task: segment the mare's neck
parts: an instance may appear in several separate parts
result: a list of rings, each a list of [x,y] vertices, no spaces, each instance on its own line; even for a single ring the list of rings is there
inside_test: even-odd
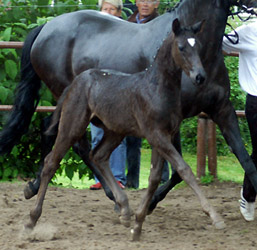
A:
[[[168,12],[152,20],[151,21],[141,25],[139,25],[140,29],[144,30],[144,32],[139,32],[144,35],[142,39],[143,40],[142,44],[143,44],[142,48],[145,55],[150,55],[151,57],[156,56],[156,50],[161,47],[161,46],[163,42],[171,32],[172,24],[173,21],[176,17],[175,12]],[[148,45],[148,41],[150,41],[149,43]]]

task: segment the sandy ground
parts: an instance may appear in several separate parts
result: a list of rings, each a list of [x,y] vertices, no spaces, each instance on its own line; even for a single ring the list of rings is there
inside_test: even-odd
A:
[[[211,221],[202,211],[199,203],[190,188],[186,187],[170,192],[164,201],[159,204],[154,213],[147,217],[143,227],[142,236],[140,242],[131,242],[130,228],[126,228],[119,223],[117,214],[113,210],[113,203],[106,198],[103,191],[78,190],[72,189],[49,187],[47,192],[42,215],[35,229],[29,233],[24,230],[23,226],[28,220],[29,211],[35,205],[35,198],[26,201],[23,195],[23,190],[25,183],[0,183],[0,250],[25,249],[41,250],[46,249],[64,250],[69,249],[75,250],[86,249],[110,249],[114,250],[133,249],[203,249],[207,250],[214,249],[240,249],[244,250],[257,249],[257,219],[253,222],[245,222],[239,212],[239,200],[240,185],[231,183],[217,183],[207,186],[202,186],[204,192],[211,203],[223,217],[227,226],[224,230],[217,230],[211,225]],[[141,197],[145,190],[126,190],[132,209],[136,210]]]

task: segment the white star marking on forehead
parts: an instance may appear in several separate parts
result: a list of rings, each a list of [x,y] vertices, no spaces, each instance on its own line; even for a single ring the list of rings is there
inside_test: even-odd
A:
[[[187,40],[191,47],[194,47],[195,43],[195,39],[193,38],[188,38]]]

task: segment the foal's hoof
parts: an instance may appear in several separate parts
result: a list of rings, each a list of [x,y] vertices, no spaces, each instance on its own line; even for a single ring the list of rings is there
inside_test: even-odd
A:
[[[37,194],[37,190],[35,188],[33,184],[33,182],[28,182],[24,189],[24,196],[26,199],[30,199],[31,198]]]
[[[148,208],[147,213],[147,215],[151,215],[153,212],[153,210],[149,210]]]
[[[131,229],[132,239],[132,241],[139,241],[140,239],[140,234],[135,232],[135,230],[133,229]]]
[[[114,207],[114,211],[118,214],[119,214],[120,216],[121,212],[120,208],[117,203],[115,203]],[[130,208],[129,207],[130,211],[129,209],[130,213],[130,216],[133,216],[134,215],[134,211]]]
[[[24,225],[24,229],[28,232],[32,231],[34,228],[35,224],[31,222],[28,223]]]
[[[125,218],[124,216],[120,216],[119,219],[121,224],[126,227],[130,227],[130,218]]]
[[[220,230],[225,228],[226,226],[225,222],[222,220],[220,221],[219,221],[215,223],[214,224],[215,228]]]

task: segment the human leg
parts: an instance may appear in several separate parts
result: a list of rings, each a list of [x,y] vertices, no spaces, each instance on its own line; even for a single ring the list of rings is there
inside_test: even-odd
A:
[[[128,169],[127,176],[127,182],[126,186],[130,188],[138,188],[139,186],[140,163],[141,155],[141,149],[142,139],[140,138],[129,136],[126,137],[127,153],[127,165]]]
[[[103,136],[104,132],[103,129],[100,128],[96,126],[91,123],[90,122],[91,136],[91,145],[93,150],[101,140]],[[100,189],[101,187],[100,183],[97,177],[95,176],[94,176],[96,184],[99,184],[97,185],[93,185],[89,188],[95,189],[93,188],[97,189]]]
[[[112,153],[110,159],[110,167],[114,176],[116,180],[121,182],[124,186],[126,183],[126,177],[125,173],[126,163],[126,140],[124,139],[121,143]]]
[[[252,145],[252,153],[251,157],[255,165],[256,168],[257,164],[257,97],[248,94],[246,100],[245,112],[251,137]],[[243,187],[240,194],[241,195],[240,206],[240,211],[242,215],[246,221],[253,221],[254,219],[255,205],[256,196],[256,192],[249,179],[245,173]]]
[[[122,183],[119,183],[120,187],[123,188],[126,182],[125,170],[126,162],[126,147],[125,138],[122,142],[112,153],[109,161],[111,170],[116,180]],[[102,139],[104,134],[104,130],[100,128],[90,123],[92,143],[92,148],[93,150]],[[96,176],[94,176],[96,184],[93,185],[89,188],[92,190],[97,190],[102,188],[101,184]]]
[[[252,145],[252,153],[251,157],[255,165],[256,168],[257,164],[257,97],[253,96],[252,96],[248,94],[246,100],[245,113],[248,124],[251,137]],[[247,202],[255,202],[256,198],[256,192],[254,188],[250,182],[249,178],[245,175],[243,187],[243,195]]]

